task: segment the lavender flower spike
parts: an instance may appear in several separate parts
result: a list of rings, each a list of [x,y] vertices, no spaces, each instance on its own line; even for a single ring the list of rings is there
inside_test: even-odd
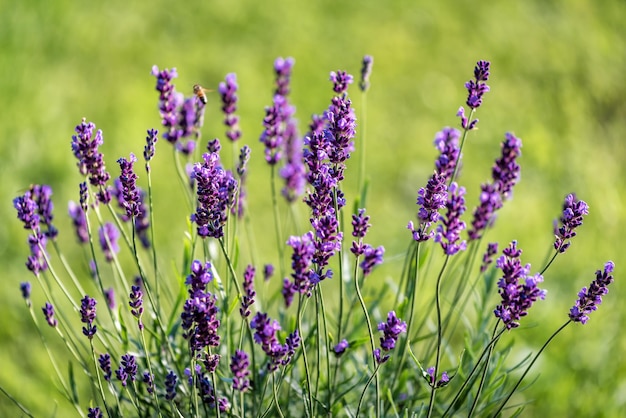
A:
[[[50,327],[56,327],[58,323],[54,315],[55,314],[53,305],[47,302],[46,303],[42,309],[43,313],[47,322]]]
[[[241,131],[239,127],[239,117],[234,113],[237,109],[237,102],[238,98],[236,93],[238,89],[236,74],[232,73],[226,74],[225,82],[221,82],[218,88],[222,101],[222,110],[224,113],[224,123],[228,128],[226,135],[233,143],[241,137]]]
[[[82,330],[83,334],[91,340],[97,331],[97,327],[94,323],[96,316],[96,300],[86,295],[81,301],[81,306],[80,310],[81,318],[81,322],[87,324]]]
[[[569,317],[572,321],[586,324],[589,318],[588,314],[596,310],[598,305],[602,303],[602,297],[608,293],[608,287],[614,280],[612,274],[614,267],[613,261],[608,261],[605,265],[603,271],[599,270],[596,271],[596,278],[588,287],[583,287],[578,294],[579,298],[574,306],[570,310]]]
[[[374,61],[373,57],[369,55],[364,55],[362,62],[361,75],[361,79],[359,85],[361,91],[365,92],[369,89],[370,85],[370,78]]]
[[[143,330],[144,326],[141,318],[143,313],[143,294],[141,290],[140,286],[133,285],[131,290],[130,297],[129,305],[131,308],[131,314],[137,318],[139,330]]]
[[[166,390],[166,394],[165,398],[171,401],[175,398],[176,394],[176,390],[178,385],[178,377],[174,372],[170,370],[166,376],[165,381]]]
[[[107,221],[99,230],[99,241],[107,262],[111,262],[119,251],[118,238],[119,240],[119,232],[115,225]]]
[[[530,269],[530,264],[523,266],[519,258],[522,252],[517,247],[517,242],[513,240],[509,246],[503,250],[503,254],[497,261],[498,268],[502,270],[503,276],[498,280],[499,293],[502,299],[501,304],[497,306],[494,312],[495,316],[503,321],[507,329],[518,327],[520,318],[527,315],[529,309],[536,300],[545,298],[546,291],[538,288],[537,284],[543,281],[543,277],[539,274],[532,276],[528,276]],[[525,283],[521,284],[521,279],[525,279]]]
[[[121,188],[123,199],[122,203],[126,211],[126,216],[129,218],[138,217],[140,210],[139,203],[140,197],[140,193],[136,185],[137,176],[133,170],[133,165],[137,160],[134,154],[132,152],[128,160],[122,157],[117,161],[120,166],[121,172],[120,176]]]
[[[460,242],[460,232],[465,229],[465,222],[460,220],[460,216],[464,213],[466,208],[464,199],[465,187],[459,187],[455,181],[450,185],[449,190],[448,201],[446,205],[447,210],[446,215],[441,217],[441,224],[437,226],[437,230],[434,241],[440,243],[446,255],[453,255],[466,248],[466,243],[464,240]]]
[[[96,127],[92,122],[87,123],[84,117],[81,123],[74,128],[77,134],[72,137],[72,149],[74,154],[78,161],[77,165],[81,174],[88,176],[90,184],[98,189],[97,198],[101,203],[107,204],[111,199],[110,195],[106,189],[106,184],[110,177],[109,173],[106,170],[103,155],[99,152],[99,148],[103,143],[103,138],[102,131],[98,130],[94,136],[93,132]]]
[[[571,244],[571,240],[576,234],[575,229],[583,224],[583,215],[587,215],[589,212],[589,208],[586,202],[577,199],[575,194],[572,193],[566,196],[563,206],[563,212],[560,221],[561,226],[559,227],[556,219],[554,222],[554,232],[556,239],[553,247],[560,253],[565,252]]]
[[[233,355],[231,359],[230,369],[233,374],[233,389],[243,392],[250,388],[250,382],[248,378],[250,372],[248,369],[249,365],[249,361],[248,356],[245,352],[241,350],[237,350]]]

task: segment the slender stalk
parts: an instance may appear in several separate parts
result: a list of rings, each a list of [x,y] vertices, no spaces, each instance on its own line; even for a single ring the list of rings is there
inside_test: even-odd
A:
[[[492,416],[493,418],[497,417],[511,397],[517,389],[527,374],[538,358],[547,347],[552,340],[568,325],[573,321],[569,320],[558,329],[548,339],[533,358],[522,375],[512,389],[509,394],[502,403],[496,412]]]
[[[450,256],[447,254],[437,279],[435,296],[436,300],[437,328],[437,337],[436,356],[434,370],[435,380],[438,375],[440,358],[441,353],[442,333],[441,315],[440,292],[441,280]],[[436,387],[432,384],[427,417],[430,418],[434,407]]]

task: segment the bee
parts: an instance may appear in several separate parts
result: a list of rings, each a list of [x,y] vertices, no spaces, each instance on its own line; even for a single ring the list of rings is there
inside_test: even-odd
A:
[[[206,94],[207,92],[211,92],[212,90],[207,89],[203,88],[200,84],[194,84],[193,89],[194,93],[199,100],[205,105],[207,104],[207,99]]]

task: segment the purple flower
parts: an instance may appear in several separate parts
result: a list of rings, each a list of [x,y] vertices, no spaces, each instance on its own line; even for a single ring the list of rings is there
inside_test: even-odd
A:
[[[365,236],[371,224],[369,224],[370,217],[365,215],[365,209],[359,209],[357,214],[352,214],[352,228],[353,226],[352,236],[358,239],[352,242],[351,251],[354,255],[359,256],[365,253],[366,245],[361,241]]]
[[[496,243],[489,243],[487,247],[487,249],[483,256],[482,260],[482,264],[480,268],[480,272],[483,273],[487,270],[488,266],[492,263],[494,254],[495,255],[498,251],[498,244]]]
[[[302,294],[308,294],[312,285],[313,273],[312,267],[313,259],[316,250],[312,233],[309,232],[301,237],[291,236],[287,243],[293,250],[291,266],[293,270],[291,276],[293,280],[294,290]]]
[[[54,315],[55,315],[54,309],[53,305],[48,302],[47,301],[42,310],[46,320],[50,327],[56,327],[58,323]]]
[[[466,208],[464,199],[465,187],[459,187],[456,182],[453,182],[448,189],[448,200],[446,204],[446,214],[440,218],[441,222],[438,226],[434,240],[441,244],[443,250],[446,255],[453,255],[460,251],[465,250],[467,244],[464,240],[459,243],[461,231],[465,229],[465,222],[460,220],[460,216],[464,213]]]
[[[274,61],[274,69],[276,76],[276,87],[275,94],[283,96],[289,95],[290,91],[290,83],[293,67],[295,64],[294,58],[290,57],[283,59],[281,56]]]
[[[278,174],[285,180],[285,184],[282,189],[281,193],[289,203],[295,202],[304,192],[306,180],[306,170],[303,158],[303,140],[298,134],[295,119],[291,117],[286,123],[284,139],[285,163]]]
[[[241,137],[241,131],[239,127],[239,117],[234,113],[237,109],[237,102],[238,98],[236,93],[238,89],[236,78],[236,74],[232,73],[226,74],[225,82],[221,82],[218,88],[222,101],[222,110],[225,116],[224,123],[228,128],[226,135],[233,143]]]
[[[131,288],[130,298],[129,305],[131,308],[131,314],[138,319],[138,324],[139,330],[143,330],[144,326],[141,319],[143,312],[143,294],[139,286],[133,285]]]
[[[281,292],[282,295],[285,302],[285,306],[287,307],[291,306],[292,302],[293,302],[293,298],[297,290],[295,284],[291,282],[288,278],[285,278],[283,282],[283,286]]]
[[[478,61],[474,70],[474,80],[470,80],[464,84],[468,92],[468,97],[466,103],[470,109],[475,110],[482,104],[482,98],[484,94],[490,90],[489,86],[484,82],[488,81],[489,76],[490,64],[488,61]],[[465,111],[463,107],[460,107],[457,113],[461,120],[461,126],[466,130],[471,130],[475,128],[478,122],[478,118],[471,121],[465,116]]]
[[[285,345],[286,353],[284,357],[281,362],[282,365],[286,365],[290,362],[294,355],[296,350],[300,346],[301,340],[299,332],[296,328],[292,333],[288,335],[285,341]]]
[[[446,204],[448,193],[444,176],[435,172],[428,181],[426,187],[419,190],[418,193],[417,203],[420,207],[417,216],[420,224],[415,228],[412,221],[409,222],[408,229],[412,231],[413,239],[419,242],[428,240],[434,236],[434,232],[428,230],[431,224],[437,222],[440,218],[439,209],[443,208]]]
[[[348,85],[353,83],[353,76],[344,71],[336,71],[338,72],[331,71],[329,80],[333,82],[333,91],[338,94],[341,94],[347,91]]]
[[[210,262],[207,261],[204,266],[199,260],[194,260],[191,265],[191,273],[187,277],[185,283],[186,285],[190,286],[189,293],[190,297],[194,297],[197,292],[203,293],[206,289],[206,285],[213,280],[212,266]]]
[[[39,215],[41,223],[46,227],[45,234],[46,238],[53,239],[58,235],[58,230],[52,224],[53,216],[52,212],[53,208],[53,204],[51,199],[52,189],[49,185],[32,185],[30,188],[30,193],[33,201],[36,203],[37,211]]]
[[[460,151],[459,144],[460,132],[454,128],[446,127],[435,135],[434,145],[440,153],[440,155],[435,163],[436,168],[436,172],[444,177],[446,183],[451,179],[460,158]]]
[[[154,392],[154,380],[152,375],[147,371],[146,370],[143,374],[142,381],[146,384],[146,388],[148,393],[151,394]]]
[[[112,375],[111,362],[111,358],[109,354],[105,353],[100,355],[98,359],[99,365],[104,374],[104,376],[103,376],[106,381],[110,381]]]
[[[300,343],[300,338],[297,330],[288,336],[285,345],[281,344],[277,338],[277,333],[281,328],[277,321],[273,320],[265,313],[257,312],[250,323],[250,327],[255,331],[253,337],[255,342],[261,346],[263,350],[270,359],[267,367],[270,372],[276,371],[279,366],[288,364]]]
[[[520,167],[516,160],[521,156],[521,150],[522,144],[521,140],[510,133],[505,133],[505,139],[501,144],[501,157],[495,161],[492,171],[492,175],[493,181],[497,188],[503,200],[511,197],[513,187],[520,180]]]
[[[520,178],[520,167],[516,160],[521,154],[522,141],[510,133],[506,133],[504,141],[501,144],[501,156],[496,160],[492,169],[492,183],[481,184],[480,202],[473,212],[472,226],[467,233],[470,241],[478,239],[483,235],[484,230],[492,225],[495,220],[495,212],[501,208],[505,199],[510,199],[512,195],[512,189]]]
[[[366,245],[364,251],[364,255],[363,260],[359,265],[363,272],[364,277],[365,276],[369,275],[375,266],[383,263],[384,246],[380,246],[376,248],[371,247],[370,245]]]
[[[248,356],[244,351],[240,350],[236,350],[235,354],[232,355],[231,360],[230,368],[233,375],[233,389],[243,392],[250,388],[250,382],[248,378],[250,372],[248,369],[249,365],[249,361]]]
[[[382,353],[380,348],[378,348],[374,350],[373,355],[376,363],[378,364],[382,364],[389,360],[390,356],[389,354],[381,355]]]
[[[566,196],[563,206],[563,212],[559,222],[554,221],[554,232],[556,239],[553,247],[560,253],[565,252],[571,244],[571,240],[576,234],[575,229],[583,224],[583,215],[587,215],[589,212],[589,208],[586,202],[577,199],[575,194],[572,193]]]
[[[220,325],[220,321],[217,317],[218,311],[216,304],[217,300],[215,296],[209,292],[205,292],[206,285],[212,278],[210,271],[210,262],[203,267],[199,261],[192,262],[192,273],[187,279],[186,283],[191,286],[189,290],[189,298],[185,301],[181,315],[182,326],[183,330],[183,337],[189,341],[191,351],[193,356],[199,353],[206,347],[217,347],[220,342],[220,337],[218,334],[218,329]]]
[[[100,245],[105,256],[106,262],[111,262],[120,249],[118,244],[119,232],[117,228],[113,223],[107,222],[99,229],[99,239]]]
[[[158,138],[158,130],[154,129],[149,129],[151,130],[147,130],[146,145],[144,148],[144,158],[146,162],[146,171],[150,171],[149,163],[155,155],[155,144]]]
[[[251,150],[246,144],[240,149],[239,160],[236,169],[237,175],[240,177],[238,198],[236,206],[236,211],[234,207],[231,212],[236,213],[237,217],[241,219],[244,214],[244,209],[246,205],[246,196],[247,194],[245,184],[247,180],[247,167],[250,157]]]
[[[570,310],[569,316],[570,320],[584,324],[589,320],[588,314],[596,310],[598,305],[602,303],[602,297],[608,293],[608,287],[614,280],[612,273],[614,269],[614,262],[608,261],[605,265],[603,271],[599,270],[596,271],[596,278],[588,287],[583,287],[578,294],[578,299],[575,304]]]
[[[400,334],[406,332],[407,326],[406,322],[400,320],[396,315],[395,311],[389,311],[386,322],[381,322],[378,326],[378,331],[383,331],[384,336],[380,338],[381,350],[388,351],[392,350],[395,346]]]
[[[518,327],[520,318],[527,315],[527,311],[537,299],[544,299],[546,294],[545,290],[540,289],[537,285],[543,281],[543,277],[539,273],[533,276],[529,276],[530,264],[523,266],[519,258],[522,252],[517,247],[517,241],[512,241],[508,248],[503,250],[503,254],[496,262],[498,268],[502,270],[503,276],[498,280],[499,293],[502,299],[500,305],[498,305],[494,311],[495,316],[503,321],[507,329]],[[520,283],[523,278],[525,283]]]
[[[435,370],[434,366],[427,369],[427,370],[424,376],[428,382],[431,387],[438,388],[446,386],[449,382],[449,377],[446,371],[442,372],[441,378],[436,382]]]
[[[88,234],[86,215],[81,206],[72,201],[69,201],[68,206],[68,211],[74,227],[76,234],[79,243],[84,244],[89,242],[89,232]]]
[[[166,390],[166,394],[165,398],[170,401],[174,399],[176,395],[176,391],[178,383],[178,378],[174,372],[170,370],[166,376],[165,381]]]
[[[244,294],[242,300],[242,305],[240,309],[240,313],[242,317],[247,318],[251,313],[250,308],[254,303],[254,298],[256,295],[254,288],[254,284],[255,270],[252,265],[248,265],[243,275],[244,279],[243,286]]]
[[[373,57],[369,55],[364,55],[362,62],[361,75],[361,79],[359,85],[361,91],[365,92],[369,89],[370,85],[370,78],[374,61]]]
[[[87,417],[90,418],[102,418],[102,413],[99,407],[95,407],[93,408],[89,407]]]
[[[120,176],[121,194],[123,198],[119,201],[126,211],[127,218],[131,219],[140,216],[140,206],[139,202],[140,198],[140,192],[136,184],[137,176],[133,170],[133,165],[137,160],[134,154],[130,153],[129,161],[122,157],[117,161],[120,166],[121,172]]]
[[[136,361],[134,356],[130,354],[124,354],[121,358],[120,368],[116,372],[116,377],[121,381],[123,386],[127,386],[127,378],[134,382],[136,379],[137,372],[137,368]]]
[[[276,94],[273,99],[273,105],[265,108],[266,114],[263,121],[264,130],[260,136],[260,140],[265,146],[265,158],[269,165],[276,165],[282,157],[282,150],[286,135],[285,129],[287,121],[291,118],[295,111],[295,108],[289,104],[287,98],[281,95]]]
[[[334,352],[336,357],[340,357],[346,350],[349,346],[349,344],[347,340],[346,339],[342,339],[333,349]]]
[[[165,132],[162,137],[175,146],[176,150],[188,155],[192,152],[195,147],[195,140],[199,135],[199,130],[203,124],[205,106],[203,100],[196,100],[196,97],[186,98],[180,93],[176,92],[172,79],[178,76],[176,69],[159,71],[158,67],[154,65],[151,73],[157,78],[156,90],[160,92],[159,99],[159,108]],[[186,143],[182,142],[187,139]]]
[[[92,339],[95,334],[97,330],[97,326],[94,323],[96,316],[96,300],[92,298],[87,295],[85,295],[81,302],[80,315],[81,313],[81,322],[87,325],[82,328],[82,333],[90,339]]]
[[[23,196],[16,197],[13,201],[13,205],[17,212],[18,219],[24,223],[24,229],[35,231],[39,230],[40,217],[38,213],[38,209],[37,204],[33,198],[30,191],[26,191]]]
[[[106,184],[110,177],[109,173],[106,171],[103,156],[99,151],[99,147],[103,144],[102,130],[98,130],[94,137],[93,132],[96,126],[91,122],[87,124],[84,117],[81,123],[74,128],[77,134],[72,136],[72,150],[75,156],[78,160],[78,166],[80,174],[88,176],[90,184],[98,189],[97,200],[106,205],[111,199],[110,195],[106,189]]]
[[[219,359],[220,361],[221,356],[217,354],[213,354],[205,353],[205,357],[203,361],[205,368],[208,373],[212,373],[216,371],[219,364]]]
[[[20,288],[22,295],[22,296],[27,302],[30,307],[30,305],[31,286],[30,282],[21,282],[20,284]]]
[[[199,236],[204,237],[223,238],[223,227],[226,222],[229,209],[235,204],[235,196],[237,189],[237,182],[233,177],[231,172],[223,169],[219,163],[219,155],[215,153],[206,153],[203,155],[204,163],[196,163],[193,167],[192,179],[197,183],[197,205],[196,212],[191,215],[191,221],[196,223]]]
[[[26,267],[36,275],[40,272],[46,270],[48,267],[46,260],[45,252],[47,241],[46,237],[37,229],[33,234],[28,237],[28,242],[31,253],[31,255],[27,257]]]
[[[465,86],[468,91],[468,97],[466,103],[470,108],[475,109],[479,107],[482,103],[482,96],[490,90],[489,86],[484,82],[488,81],[489,76],[490,62],[481,60],[477,62],[474,72],[475,79],[467,82]]]
[[[263,274],[264,281],[268,281],[273,275],[274,273],[274,266],[270,263],[264,265]]]

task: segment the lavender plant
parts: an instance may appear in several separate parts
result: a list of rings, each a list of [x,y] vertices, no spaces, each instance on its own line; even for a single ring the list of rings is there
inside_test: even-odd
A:
[[[59,231],[53,224],[52,188],[37,184],[13,200],[17,215],[27,231],[30,253],[25,263],[39,287],[23,281],[19,288],[55,371],[54,383],[80,416],[259,416],[498,416],[547,345],[570,323],[585,324],[612,284],[614,264],[608,261],[589,286],[582,289],[569,313],[563,308],[564,323],[536,352],[517,365],[507,356],[511,348],[498,343],[504,334],[515,332],[536,302],[550,299],[541,285],[551,264],[564,256],[590,208],[574,194],[569,194],[555,223],[553,253],[539,270],[521,262],[523,252],[516,241],[502,245],[484,240],[496,222],[496,212],[511,198],[520,174],[521,139],[506,132],[489,181],[480,186],[479,199],[467,217],[466,189],[459,174],[464,144],[478,126],[477,113],[489,91],[490,62],[479,60],[468,83],[466,106],[458,108],[459,128],[447,127],[435,135],[434,145],[439,152],[432,175],[417,192],[416,218],[409,221],[404,269],[394,278],[395,296],[375,276],[386,249],[366,243],[367,232],[375,223],[367,213],[366,173],[361,169],[357,197],[347,196],[343,183],[348,171],[346,162],[358,148],[362,168],[366,158],[364,133],[357,139],[357,119],[349,91],[354,78],[345,71],[331,71],[328,108],[311,117],[305,135],[300,135],[289,93],[295,60],[278,58],[274,64],[276,87],[260,128],[273,207],[274,236],[264,236],[263,247],[275,243],[278,259],[263,263],[241,251],[256,213],[247,207],[248,160],[256,157],[249,146],[235,147],[245,137],[236,114],[238,86],[233,72],[218,86],[226,134],[233,147],[233,165],[224,162],[218,138],[203,144],[201,135],[207,96],[185,96],[175,89],[176,70],[153,68],[164,140],[173,148],[172,158],[190,207],[178,215],[189,221],[176,274],[162,267],[164,255],[155,245],[152,176],[151,162],[157,155],[158,130],[148,129],[144,151],[144,174],[137,173],[135,155],[119,158],[120,176],[112,180],[100,150],[104,134],[84,118],[76,127],[71,144],[78,166],[79,203],[69,202],[69,215],[75,232]],[[87,270],[66,260],[56,238],[62,233],[73,234],[88,258],[91,278],[77,272]],[[69,376],[62,371],[47,341],[60,338],[80,373]],[[371,85],[373,57],[364,56],[359,85],[363,101]],[[57,335],[44,331],[31,298],[44,299],[43,318]],[[80,397],[73,388],[73,380],[88,388]],[[16,396],[10,397],[26,415],[32,415]],[[395,224],[401,237],[403,221]],[[305,212],[309,222],[299,222]]]

